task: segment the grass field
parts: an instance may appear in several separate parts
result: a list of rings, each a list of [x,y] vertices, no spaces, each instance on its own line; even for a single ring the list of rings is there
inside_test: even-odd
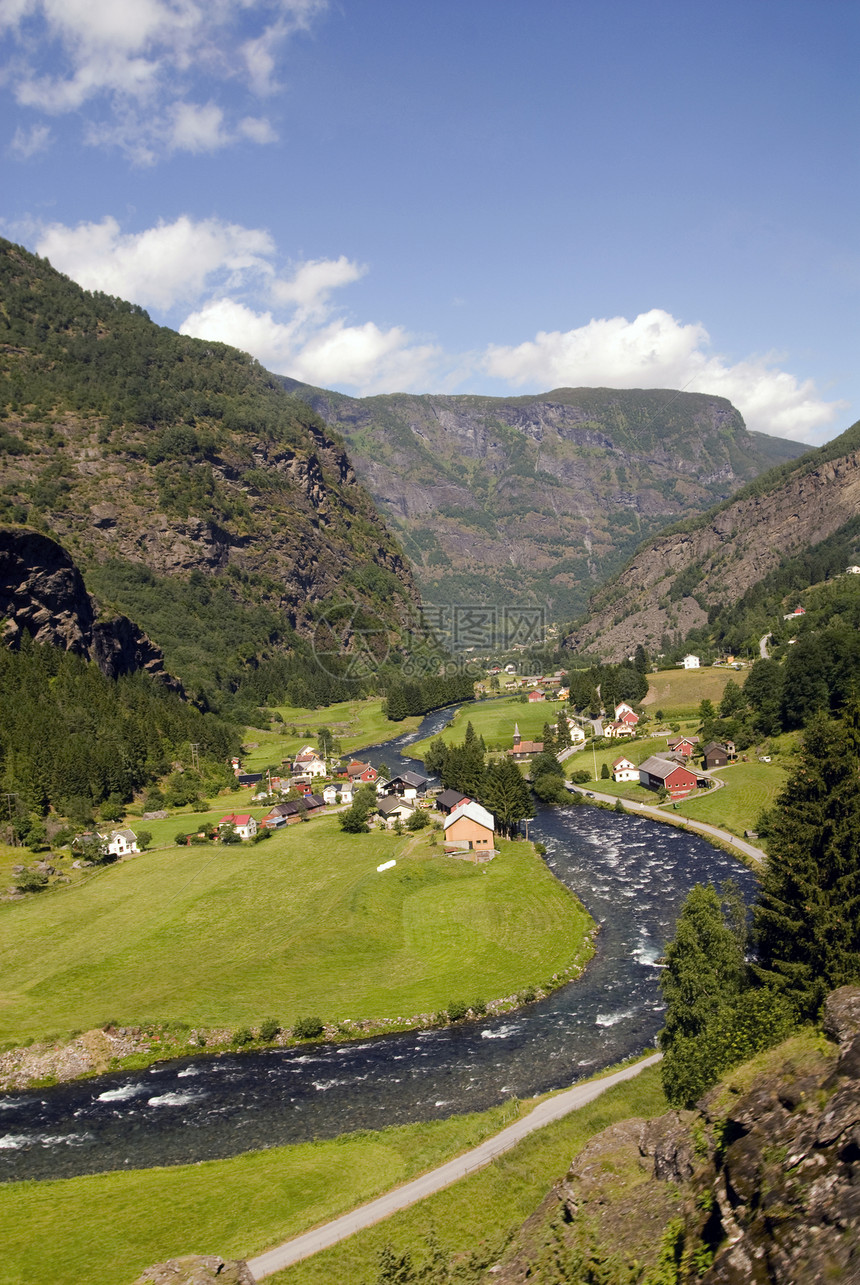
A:
[[[446,744],[459,743],[464,740],[467,724],[471,721],[476,733],[483,736],[488,750],[512,748],[514,725],[518,724],[522,739],[539,740],[545,722],[555,723],[559,704],[551,701],[523,703],[515,696],[469,703],[458,712],[452,724],[440,733]],[[430,738],[407,747],[410,755],[422,756],[430,744]]]
[[[776,763],[767,764],[753,761],[746,763],[738,762],[714,773],[724,784],[724,788],[678,806],[677,813],[718,826],[742,837],[746,829],[755,830],[758,817],[763,810],[772,806],[776,796],[784,786],[788,775],[787,769]]]
[[[340,740],[342,752],[346,754],[412,730],[420,724],[420,717],[409,717],[398,723],[390,722],[382,711],[382,699],[342,702],[320,710],[311,710],[282,706],[276,709],[284,720],[276,732],[247,728],[245,744],[256,742],[256,748],[249,748],[243,757],[243,765],[246,771],[256,771],[279,764],[283,758],[295,754],[306,742],[315,744],[319,728],[325,726]],[[280,727],[285,728],[285,734],[281,734]],[[290,733],[295,726],[296,734]]]
[[[726,685],[730,679],[739,687],[745,683],[749,670],[745,669],[736,671],[731,669],[704,667],[696,670],[678,669],[654,672],[648,675],[648,692],[642,703],[651,712],[659,709],[672,718],[695,717],[702,699],[710,699],[716,708],[720,703]]]
[[[217,1253],[227,1257],[248,1257],[340,1214],[475,1145],[518,1117],[523,1107],[513,1101],[482,1114],[347,1136],[335,1140],[273,1149],[197,1165],[104,1174],[51,1182],[27,1182],[4,1185],[0,1209],[1,1285],[79,1285],[84,1280],[106,1285],[128,1285],[147,1265],[187,1253]],[[357,1283],[376,1279],[378,1247],[388,1242],[422,1244],[432,1224],[444,1248],[491,1242],[501,1244],[569,1165],[571,1156],[600,1128],[633,1114],[655,1115],[666,1109],[656,1072],[650,1068],[636,1079],[611,1090],[593,1104],[538,1132],[483,1172],[273,1280]]]
[[[83,884],[0,906],[0,1011],[3,1042],[10,1043],[116,1022],[127,1025],[177,1021],[206,1027],[254,1024],[270,1014],[286,1026],[302,1014],[317,1013],[326,1021],[410,1016],[447,1007],[450,1000],[491,999],[540,983],[570,964],[582,951],[590,920],[575,898],[553,877],[528,844],[503,842],[500,856],[484,867],[436,855],[426,839],[378,832],[345,836],[332,816],[278,832],[264,844],[157,850],[100,871]],[[375,867],[394,856],[398,866],[379,875]]]

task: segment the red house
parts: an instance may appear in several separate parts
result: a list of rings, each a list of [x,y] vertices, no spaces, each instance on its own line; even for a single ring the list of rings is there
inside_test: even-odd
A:
[[[674,800],[685,797],[697,788],[697,775],[691,769],[676,761],[655,755],[648,758],[639,766],[639,779],[642,786],[655,790],[665,788],[670,798]]]
[[[355,784],[360,783],[367,783],[377,781],[378,772],[369,764],[358,761],[352,761],[347,768],[347,775],[350,781]]]
[[[670,751],[682,754],[688,758],[694,754],[699,743],[699,738],[696,736],[678,736],[669,739],[667,743]]]
[[[545,694],[541,691],[534,690],[529,693],[527,699],[529,703],[539,702],[545,700]]]

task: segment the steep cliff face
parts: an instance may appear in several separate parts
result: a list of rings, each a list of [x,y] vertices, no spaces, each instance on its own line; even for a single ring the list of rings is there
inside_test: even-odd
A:
[[[684,530],[666,533],[641,549],[614,580],[594,596],[590,617],[569,636],[569,646],[585,649],[595,648],[609,659],[617,660],[632,653],[639,642],[649,650],[658,649],[662,635],[678,631],[682,634],[707,622],[709,606],[734,602],[778,565],[784,557],[821,543],[860,511],[860,451],[846,448],[845,453],[816,462],[815,455],[763,492],[745,493]],[[856,428],[843,435],[847,445],[856,448]]]
[[[422,592],[430,601],[547,601],[552,615],[567,619],[581,609],[594,585],[618,567],[638,542],[673,519],[708,508],[775,463],[800,454],[801,446],[747,431],[737,410],[724,398],[662,390],[559,389],[545,395],[507,399],[474,396],[394,395],[356,399],[284,381],[346,439],[358,473],[399,535],[415,565]]]
[[[486,1285],[556,1285],[561,1281],[599,1280],[604,1285],[816,1285],[829,1281],[847,1285],[860,1281],[860,987],[843,987],[827,998],[823,1027],[832,1044],[806,1033],[731,1074],[692,1111],[671,1112],[652,1122],[634,1118],[610,1127],[592,1139],[519,1234],[505,1259],[486,1274]]]
[[[34,531],[0,528],[0,639],[6,646],[17,648],[26,634],[38,643],[60,647],[95,662],[105,675],[113,678],[142,670],[177,692],[182,686],[165,671],[163,654],[133,622],[123,615],[99,619],[98,605],[85,589],[83,578],[69,555],[54,540]]]

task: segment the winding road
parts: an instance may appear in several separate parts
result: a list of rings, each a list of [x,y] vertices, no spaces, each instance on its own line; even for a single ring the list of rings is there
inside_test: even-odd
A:
[[[660,1060],[663,1054],[656,1053],[630,1066],[596,1080],[575,1086],[540,1103],[532,1112],[471,1150],[366,1204],[324,1225],[280,1245],[247,1262],[255,1281],[262,1280],[305,1258],[315,1254],[449,1186],[467,1175],[484,1167],[519,1143],[523,1138],[589,1103],[613,1086],[633,1078]]]

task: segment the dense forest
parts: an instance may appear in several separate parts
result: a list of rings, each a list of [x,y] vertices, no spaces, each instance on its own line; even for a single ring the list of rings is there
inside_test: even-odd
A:
[[[43,821],[51,808],[77,825],[87,825],[98,808],[105,819],[121,816],[132,796],[166,777],[175,806],[192,801],[227,784],[227,760],[240,746],[239,729],[199,710],[142,673],[114,680],[104,677],[97,666],[59,648],[34,645],[25,638],[19,651],[0,649],[0,782],[7,801],[7,816],[20,839],[38,839],[43,833]],[[195,745],[199,767],[192,770],[191,745]]]

